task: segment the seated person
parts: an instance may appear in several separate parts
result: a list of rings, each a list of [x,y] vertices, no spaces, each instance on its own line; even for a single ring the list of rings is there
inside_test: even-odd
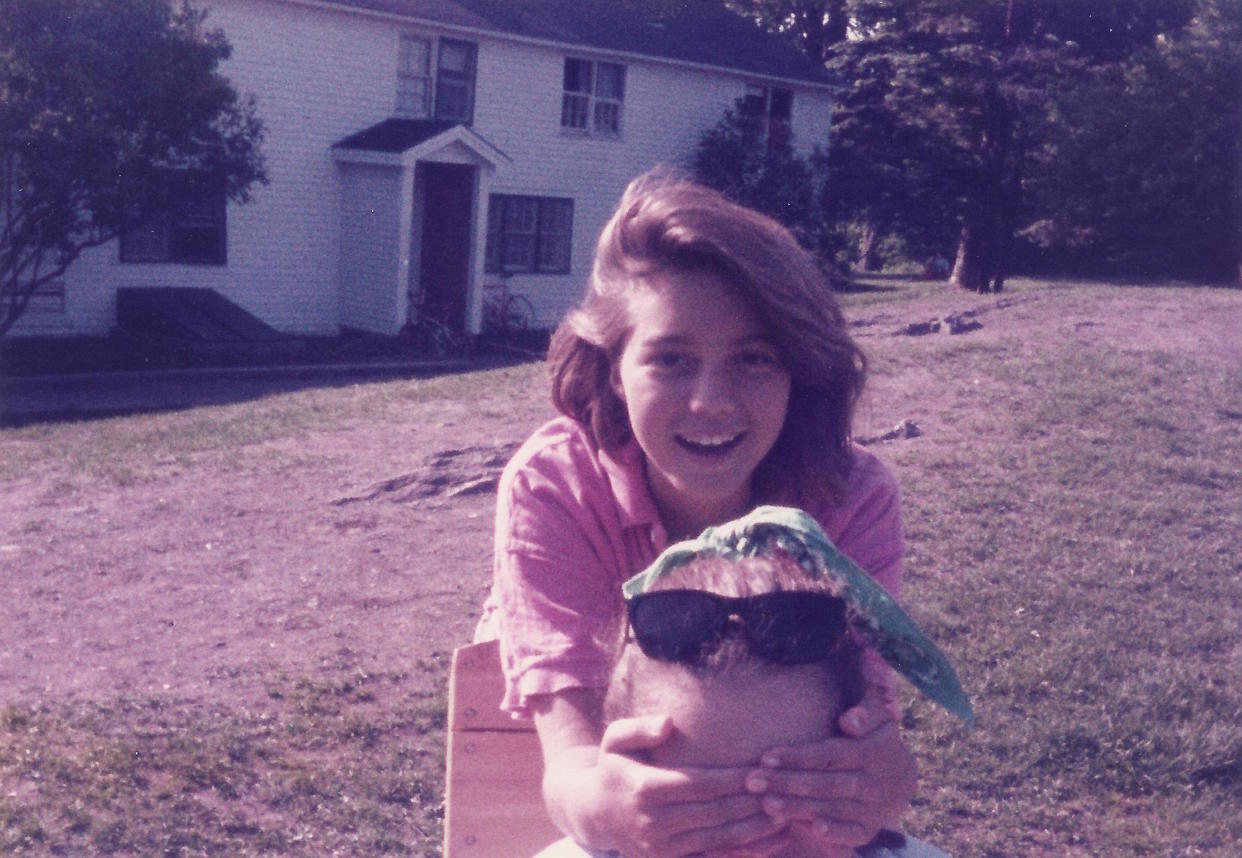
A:
[[[609,684],[603,710],[606,720],[662,715],[671,722],[666,741],[644,754],[643,761],[662,768],[758,766],[763,753],[773,747],[819,741],[831,735],[840,713],[857,701],[863,690],[858,658],[863,650],[848,618],[856,606],[841,595],[844,585],[830,574],[815,578],[787,551],[760,547],[751,557],[719,547],[710,531],[700,541],[672,546],[652,567],[627,584],[629,620]],[[893,831],[883,831],[871,844],[854,851],[817,844],[806,824],[791,820],[774,838],[753,845],[755,855],[789,858],[897,858],[945,858],[941,851]],[[616,853],[589,853],[566,838],[542,851],[537,858],[570,858],[596,855],[617,858]],[[780,807],[769,800],[762,810],[780,819]],[[747,518],[761,517],[778,508],[764,508]]]

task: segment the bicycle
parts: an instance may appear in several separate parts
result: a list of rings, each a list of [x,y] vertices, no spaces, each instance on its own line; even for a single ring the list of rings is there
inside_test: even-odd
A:
[[[482,327],[483,336],[488,340],[503,346],[512,347],[520,343],[533,324],[535,313],[533,305],[525,296],[509,291],[507,278],[502,277],[501,282],[484,284],[484,293]]]

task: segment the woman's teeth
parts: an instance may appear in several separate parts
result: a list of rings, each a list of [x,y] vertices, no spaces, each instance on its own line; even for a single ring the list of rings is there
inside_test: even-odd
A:
[[[741,436],[737,434],[732,435],[720,435],[691,437],[683,436],[678,436],[678,440],[684,445],[695,451],[708,452],[721,452],[731,447]]]

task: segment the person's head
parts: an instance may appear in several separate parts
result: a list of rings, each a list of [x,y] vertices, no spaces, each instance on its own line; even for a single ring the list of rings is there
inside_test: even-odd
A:
[[[753,765],[764,751],[778,745],[815,741],[831,736],[840,713],[860,699],[859,648],[845,628],[845,608],[823,579],[813,580],[787,556],[726,559],[707,555],[677,568],[630,602],[637,610],[652,609],[646,619],[635,612],[612,673],[604,704],[605,721],[650,714],[669,714],[675,727],[670,740],[651,752],[648,761],[663,767]],[[718,619],[706,622],[685,600],[688,592],[748,600],[722,609]],[[657,623],[658,635],[639,644],[644,619]],[[713,626],[718,638],[697,634]],[[637,601],[650,596],[647,607]],[[703,609],[722,607],[708,602]]]
[[[782,499],[805,501],[824,485],[841,493],[848,475],[851,414],[864,382],[864,357],[849,336],[827,275],[786,229],[770,218],[728,201],[718,193],[682,179],[648,175],[632,182],[599,239],[587,296],[555,331],[549,353],[555,402],[560,411],[586,425],[599,445],[612,451],[636,437],[652,465],[675,484],[685,468],[731,469],[734,480],[724,480],[730,490],[746,489],[749,502]],[[627,367],[649,370],[641,381],[656,382],[658,397],[647,388],[635,392],[622,371]],[[674,361],[706,370],[688,386]],[[652,354],[649,347],[668,342],[688,354]],[[666,395],[675,380],[680,407]],[[657,434],[644,437],[644,426]]]

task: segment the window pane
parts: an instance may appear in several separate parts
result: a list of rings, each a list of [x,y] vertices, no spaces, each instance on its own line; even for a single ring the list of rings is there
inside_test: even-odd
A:
[[[440,46],[439,69],[443,72],[465,76],[473,76],[474,68],[474,52],[475,48],[474,44],[442,40]]]
[[[615,100],[619,101],[623,99],[624,91],[624,66],[606,63],[598,63],[596,93],[599,98]]]
[[[539,211],[539,227],[542,233],[548,234],[567,235],[572,231],[572,201],[559,199],[543,199]]]
[[[621,104],[611,102],[597,102],[595,106],[594,119],[594,127],[596,131],[609,134],[618,134],[620,130]]]
[[[467,123],[471,122],[471,104],[472,88],[467,82],[448,79],[442,77],[438,80],[437,87],[436,112],[437,118]]]
[[[592,91],[592,64],[588,61],[566,58],[564,72],[564,84],[563,89],[567,92],[583,93],[588,94]]]
[[[489,272],[497,272],[501,270],[501,253],[504,198],[494,194],[489,197],[486,244],[485,253],[485,270]]]
[[[429,72],[430,43],[427,39],[410,36],[402,36],[400,42],[399,75],[427,76]]]
[[[566,128],[581,129],[587,129],[590,104],[590,96],[566,92],[563,96],[561,125]]]
[[[560,199],[541,199],[539,210],[539,223],[538,270],[546,272],[567,272],[570,267],[572,228],[572,201]]]
[[[507,197],[503,225],[505,232],[521,232],[533,234],[535,232],[538,206],[536,198],[526,197]]]
[[[503,257],[503,267],[507,270],[532,270],[534,262],[535,235],[526,235],[508,234],[505,239],[505,247]]]
[[[399,79],[397,97],[396,112],[398,116],[409,118],[426,118],[429,114],[429,91],[428,80],[424,79],[407,77]]]

